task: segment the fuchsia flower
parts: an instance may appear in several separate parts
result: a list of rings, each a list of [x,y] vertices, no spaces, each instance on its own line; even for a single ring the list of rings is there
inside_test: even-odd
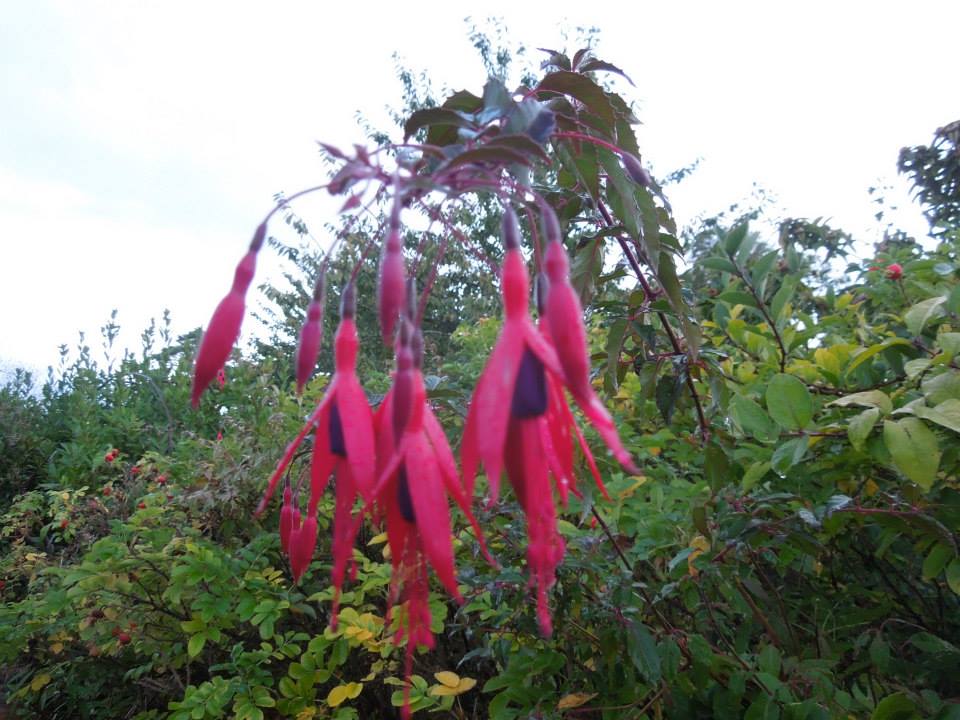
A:
[[[377,450],[379,473],[374,495],[376,503],[385,520],[393,570],[390,595],[391,609],[401,597],[406,606],[394,641],[397,645],[406,639],[406,678],[412,673],[412,657],[417,644],[433,648],[434,641],[430,626],[428,563],[451,595],[459,602],[463,601],[456,583],[450,516],[447,495],[452,496],[471,524],[486,558],[495,565],[486,549],[481,530],[470,509],[470,503],[461,486],[454,457],[441,426],[428,403],[420,367],[422,360],[422,337],[407,317],[402,316],[396,346],[397,368],[392,386],[377,412]],[[409,683],[403,716],[409,717]]]
[[[293,499],[288,551],[295,580],[299,581],[312,559],[317,537],[317,512],[319,500],[332,474],[336,474],[336,506],[334,520],[334,563],[332,575],[336,594],[334,602],[334,618],[347,563],[352,560],[352,549],[356,528],[350,513],[359,491],[366,501],[371,499],[376,467],[372,412],[354,371],[359,343],[354,319],[356,303],[354,286],[350,284],[343,290],[341,320],[335,339],[335,374],[322,400],[280,460],[255,514],[261,514],[269,502],[281,477],[297,449],[310,431],[316,428],[311,467],[311,491],[305,518],[299,524],[300,511]],[[281,509],[281,529],[285,526]]]
[[[300,338],[296,354],[296,377],[298,394],[302,394],[303,388],[315,368],[319,351],[323,327],[324,293],[325,283],[322,274],[315,285],[312,299],[308,307],[306,320],[301,330]]]
[[[389,343],[393,337],[395,325],[404,303],[406,280],[399,220],[400,206],[398,200],[394,205],[391,213],[387,237],[383,245],[377,290],[379,318],[384,342]]]
[[[551,208],[543,211],[543,221],[547,243],[545,269],[549,282],[549,289],[545,303],[547,326],[563,372],[563,382],[584,414],[594,427],[621,465],[632,474],[639,474],[628,451],[623,447],[612,418],[594,391],[589,377],[590,367],[585,327],[583,321],[583,312],[578,297],[569,280],[569,261],[561,240],[559,223]]]
[[[635,472],[630,457],[620,442],[611,418],[595,396],[590,385],[585,332],[578,302],[571,304],[565,264],[558,273],[553,259],[553,273],[548,249],[547,272],[551,282],[546,294],[546,325],[549,329],[550,342],[535,328],[528,314],[529,283],[524,261],[519,249],[519,230],[514,212],[508,208],[503,217],[503,233],[506,250],[501,277],[505,319],[498,339],[475,390],[465,426],[461,450],[464,481],[468,494],[472,494],[477,470],[482,462],[490,485],[491,503],[498,497],[500,471],[504,468],[527,518],[529,543],[527,554],[531,585],[536,586],[539,623],[544,636],[552,631],[545,593],[555,583],[555,572],[564,554],[564,543],[557,530],[557,519],[548,476],[552,472],[563,497],[573,478],[571,427],[580,435],[559,385],[564,384],[623,464]],[[559,318],[578,328],[560,327]],[[588,463],[595,469],[587,449]],[[548,239],[552,230],[547,222]]]
[[[885,273],[887,278],[893,280],[901,280],[903,273],[903,269],[901,265],[897,263],[893,263],[888,265]]]
[[[263,243],[266,232],[266,225],[262,224],[257,227],[247,253],[236,267],[233,284],[230,291],[218,305],[202,338],[196,359],[191,399],[192,405],[196,407],[203,392],[223,367],[230,354],[232,348],[239,336],[245,307],[245,296],[255,273],[256,257]]]

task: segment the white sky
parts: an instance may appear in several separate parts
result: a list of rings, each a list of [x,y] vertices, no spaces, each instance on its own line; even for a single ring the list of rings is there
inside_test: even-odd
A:
[[[112,307],[133,345],[150,317],[170,308],[178,332],[203,324],[229,285],[232,269],[276,191],[291,193],[324,177],[314,141],[363,142],[354,114],[359,110],[385,128],[384,107],[399,105],[400,90],[391,56],[397,51],[410,69],[427,71],[436,86],[481,90],[485,78],[463,20],[474,8],[456,3],[186,2],[11,1],[4,3],[0,39],[0,366],[21,363],[40,368],[56,362],[59,343],[75,344],[78,330],[86,330],[94,350]],[[597,55],[625,69],[635,79],[643,156],[662,174],[702,157],[701,169],[672,193],[674,209],[681,222],[747,197],[754,181],[776,197],[782,214],[826,218],[870,241],[877,239],[868,186],[894,183],[896,201],[904,203],[904,185],[894,172],[897,152],[902,145],[928,142],[936,128],[960,117],[960,94],[950,88],[960,7],[958,2],[694,2],[528,3],[487,0],[474,17],[501,16],[509,37],[528,46],[565,49],[561,31],[583,24],[600,28]],[[316,228],[329,216],[330,205],[305,203],[296,208]],[[903,207],[899,223],[917,233],[926,228],[915,208]]]

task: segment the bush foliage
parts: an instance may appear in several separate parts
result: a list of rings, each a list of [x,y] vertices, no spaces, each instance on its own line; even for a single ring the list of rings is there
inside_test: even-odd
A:
[[[960,231],[953,216],[928,208],[938,222],[936,242],[890,232],[872,253],[821,223],[790,219],[774,232],[751,229],[746,219],[677,232],[659,185],[637,185],[609,149],[556,136],[550,144],[504,142],[473,160],[507,167],[562,210],[575,281],[587,306],[594,378],[643,474],[627,476],[587,432],[612,499],[595,498],[588,481],[560,512],[567,552],[550,595],[554,635],[541,637],[525,573],[525,526],[515,497],[476,510],[500,568],[485,563],[462,516],[455,519],[456,558],[464,604],[456,605],[436,587],[430,603],[437,648],[416,656],[410,692],[413,711],[463,718],[960,718],[960,480],[960,257]],[[321,500],[320,548],[303,582],[294,586],[280,551],[276,509],[257,521],[251,514],[277,459],[329,381],[330,355],[298,399],[290,370],[292,339],[317,272],[317,255],[273,243],[291,259],[291,289],[268,288],[272,340],[230,360],[224,383],[190,411],[190,381],[199,334],[173,338],[163,324],[144,333],[142,350],[102,367],[84,346],[39,388],[20,373],[0,390],[3,452],[0,456],[0,656],[10,704],[23,718],[389,718],[403,702],[402,655],[386,612],[390,567],[384,535],[364,529],[356,546],[357,576],[344,592],[337,630],[329,629],[332,497]],[[499,211],[482,196],[463,205],[458,222],[475,243],[450,248],[426,318],[428,395],[454,443],[459,437],[473,387],[500,327],[494,286],[482,260],[500,255],[488,238]],[[597,77],[619,70],[588,55],[553,53],[537,86],[560,123],[573,116],[596,137],[636,154],[629,106]],[[527,105],[492,79],[481,96],[462,92],[407,119],[407,134],[463,154],[457,129],[478,132],[514,102],[524,124],[513,132],[534,137]],[[374,320],[361,312],[361,378],[376,403],[390,379]],[[375,228],[358,225],[347,234],[330,276],[349,273]],[[942,205],[959,199],[931,188],[941,175],[915,171],[921,198]],[[300,457],[289,470],[294,480],[308,471]],[[117,330],[112,322],[103,329],[108,353]],[[360,279],[360,293],[373,293],[373,275]]]

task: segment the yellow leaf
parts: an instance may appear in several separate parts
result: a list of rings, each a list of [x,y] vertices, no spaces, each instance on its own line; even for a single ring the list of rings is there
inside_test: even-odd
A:
[[[377,535],[372,538],[367,544],[369,546],[381,544],[387,541],[387,533],[385,532]]]
[[[449,696],[456,696],[466,692],[475,687],[477,681],[472,678],[460,678],[455,673],[449,672],[441,672],[434,675],[443,684],[435,685],[431,688],[429,694],[436,697]],[[457,683],[452,686],[447,684],[453,678],[457,678]]]
[[[31,681],[30,685],[31,691],[37,692],[47,685],[52,679],[50,675],[46,673],[44,673],[34,677]]]
[[[868,479],[864,486],[865,493],[868,497],[872,497],[874,495],[879,491],[879,487],[875,481],[871,479]]]
[[[296,720],[312,720],[316,715],[318,709],[314,706],[303,709],[296,717]]]
[[[390,560],[392,557],[392,553],[389,545],[384,545],[382,552],[382,557],[383,555],[384,560]]]
[[[62,492],[61,495],[61,499],[67,502],[70,498],[70,494],[67,492]]]
[[[330,690],[327,697],[327,704],[331,707],[336,707],[343,703],[347,698],[347,688],[343,685],[338,685]]]
[[[434,674],[435,679],[442,684],[451,688],[456,688],[460,682],[460,678],[456,673],[448,671],[442,671]]]
[[[596,693],[573,693],[565,696],[558,701],[557,709],[560,710],[570,709],[579,707],[587,702],[591,699],[596,696]]]
[[[690,541],[689,547],[693,549],[687,559],[688,563],[688,568],[689,574],[693,577],[698,576],[698,570],[694,564],[695,559],[707,551],[710,547],[710,542],[704,536],[698,534]]]
[[[63,651],[64,647],[63,643],[59,642],[56,642],[52,644],[51,643],[50,647],[51,653],[58,654]]]

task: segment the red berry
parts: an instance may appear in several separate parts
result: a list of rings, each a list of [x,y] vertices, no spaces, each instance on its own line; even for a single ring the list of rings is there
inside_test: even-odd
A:
[[[146,504],[144,502],[140,502],[137,507],[140,509],[144,509],[146,508]]]
[[[67,528],[69,524],[69,522],[67,519],[63,519],[60,523],[60,528],[63,529]]]
[[[897,263],[894,263],[887,266],[886,271],[886,278],[893,280],[898,280],[902,278],[903,273],[903,269],[901,265]]]
[[[135,466],[131,468],[131,474],[136,475],[138,475],[141,471],[140,467],[139,466]]]
[[[156,482],[161,486],[166,484],[167,480],[167,479],[166,475],[161,474],[161,475],[157,477]]]
[[[125,632],[120,632],[117,636],[118,644],[123,645],[127,644],[132,640],[129,634]]]
[[[105,462],[110,463],[114,462],[115,456],[112,452],[108,452],[104,457]]]
[[[167,500],[171,500],[175,497],[171,494],[167,494],[166,497]]]
[[[108,486],[103,488],[102,493],[105,496],[110,496],[112,492],[112,488]]]

